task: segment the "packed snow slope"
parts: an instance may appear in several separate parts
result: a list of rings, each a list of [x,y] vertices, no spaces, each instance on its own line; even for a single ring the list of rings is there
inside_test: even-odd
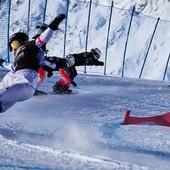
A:
[[[134,5],[136,9],[139,13],[141,13],[157,18],[159,17],[164,20],[168,20],[170,21],[169,11],[170,7],[170,1],[168,0],[126,0],[122,1],[118,0],[115,0],[113,1],[114,5],[115,6],[119,8],[130,9],[132,9]],[[99,3],[105,5],[110,5],[112,1],[113,0],[93,0],[93,2]]]
[[[170,111],[169,101],[170,97],[169,88],[166,82],[139,80],[124,78],[119,78],[107,76],[79,74],[75,80],[79,86],[75,90],[78,94],[59,95],[35,96],[28,100],[16,104],[4,113],[0,114],[0,169],[7,170],[21,170],[25,169],[44,170],[73,170],[77,169],[92,170],[120,170],[124,169],[129,170],[169,170],[170,164],[170,134],[169,127],[165,127],[151,124],[139,125],[121,125],[124,115],[126,109],[131,109],[134,116],[150,116],[159,115]],[[40,89],[50,91],[59,75],[54,74],[54,76],[46,80]],[[5,72],[1,70],[1,78]]]

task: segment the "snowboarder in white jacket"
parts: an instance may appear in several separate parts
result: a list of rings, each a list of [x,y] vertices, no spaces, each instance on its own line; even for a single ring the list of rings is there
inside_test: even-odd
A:
[[[40,35],[36,40],[28,41],[29,38],[28,38],[27,34],[20,32],[14,34],[10,37],[9,41],[9,45],[10,49],[14,54],[15,55],[13,67],[11,67],[12,71],[7,74],[4,78],[0,84],[0,113],[4,112],[12,106],[17,102],[20,102],[31,98],[34,94],[36,89],[38,77],[38,69],[41,67],[45,66],[45,62],[43,50],[42,51],[41,47],[48,42],[52,35],[54,31],[58,29],[58,26],[63,19],[65,18],[65,14],[60,14],[50,23],[48,29],[47,29],[42,33]],[[0,61],[0,65],[2,66],[6,66],[6,64],[5,60],[1,59]],[[55,69],[56,65],[54,65]]]

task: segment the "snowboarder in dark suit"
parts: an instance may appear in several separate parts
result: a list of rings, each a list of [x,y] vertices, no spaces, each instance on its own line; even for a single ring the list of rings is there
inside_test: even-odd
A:
[[[69,54],[64,58],[59,57],[55,56],[49,56],[47,55],[46,44],[44,44],[42,48],[44,51],[45,55],[45,59],[50,62],[54,63],[58,66],[55,69],[55,71],[59,71],[62,76],[62,78],[57,81],[53,87],[53,91],[57,93],[70,93],[72,90],[69,89],[71,83],[73,86],[77,86],[75,82],[73,81],[74,79],[77,75],[76,66],[103,66],[104,64],[103,62],[98,60],[100,58],[101,54],[100,50],[97,48],[91,49],[91,51],[89,52],[85,52],[73,54]],[[35,34],[33,37],[33,39],[35,39],[44,31],[48,28],[48,25],[44,23],[40,24],[38,24],[35,29]],[[52,72],[48,72],[48,77],[52,76]],[[41,75],[45,75],[42,70],[41,70],[43,74]]]

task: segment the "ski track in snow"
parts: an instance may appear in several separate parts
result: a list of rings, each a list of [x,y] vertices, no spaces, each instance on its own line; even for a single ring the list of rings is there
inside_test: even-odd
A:
[[[6,112],[0,115],[0,169],[35,169],[39,170],[68,169],[84,169],[107,170],[111,169],[142,170],[162,169],[169,170],[170,150],[170,142],[169,128],[160,126],[148,125],[121,125],[124,115],[126,109],[132,109],[132,115],[147,116],[151,116],[165,113],[169,111],[169,101],[170,97],[169,93],[169,89],[166,82],[139,80],[124,78],[118,78],[106,76],[87,75],[79,74],[75,81],[77,82],[78,86],[76,89],[79,94],[67,95],[58,95],[36,96],[27,101],[22,102],[15,105]],[[57,74],[45,82],[41,87],[42,90],[49,91],[56,80]]]

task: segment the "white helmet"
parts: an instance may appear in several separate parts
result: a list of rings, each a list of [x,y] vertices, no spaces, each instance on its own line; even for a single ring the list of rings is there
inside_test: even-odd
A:
[[[74,65],[75,63],[75,59],[72,54],[70,54],[66,56],[66,63],[68,67],[70,67]]]
[[[92,54],[93,53],[94,58],[98,60],[101,56],[101,51],[97,48],[93,48],[94,49],[91,49]]]

